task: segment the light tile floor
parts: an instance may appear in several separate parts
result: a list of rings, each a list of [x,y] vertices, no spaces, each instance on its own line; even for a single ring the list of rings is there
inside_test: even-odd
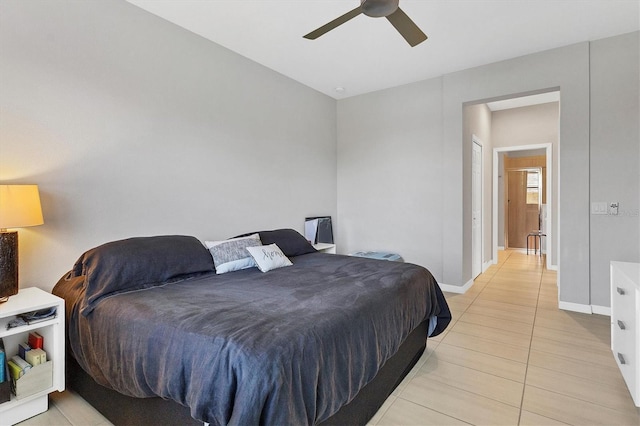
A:
[[[370,422],[369,425],[564,425],[640,425],[640,411],[634,405],[611,353],[609,317],[561,311],[557,307],[556,273],[545,269],[541,258],[516,251],[501,251],[498,262],[476,279],[472,288],[465,294],[446,293],[453,315],[453,322],[442,335],[428,340],[427,349],[418,363]],[[110,425],[108,421],[81,398],[70,391],[51,394],[49,411],[26,421],[20,425]]]
[[[448,329],[440,336],[428,340],[427,350],[418,364],[371,421],[370,425],[436,425],[459,424],[490,425],[640,425],[640,411],[635,407],[614,360],[610,347],[610,320],[607,316],[582,314],[558,310],[556,272],[545,269],[541,258],[516,251],[501,251],[498,262],[476,279],[472,288],[465,294],[446,293],[454,318]]]

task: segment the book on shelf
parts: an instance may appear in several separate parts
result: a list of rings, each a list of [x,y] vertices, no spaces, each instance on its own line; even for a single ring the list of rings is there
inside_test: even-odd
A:
[[[35,349],[28,352],[25,359],[30,365],[35,366],[40,364],[40,354],[36,352],[40,350],[36,349]]]
[[[31,349],[43,349],[43,338],[39,333],[35,332],[30,332],[28,336],[28,344]]]
[[[5,354],[4,350],[0,347],[0,383],[2,383],[6,380],[5,375]]]
[[[11,359],[7,362],[7,363],[12,380],[16,380],[20,378],[24,375],[24,370]]]
[[[26,352],[30,351],[31,349],[29,345],[25,342],[24,343],[20,343],[18,346],[18,354],[21,358],[26,360]]]
[[[3,359],[0,363],[0,368],[2,376],[4,380],[0,381],[0,404],[10,401],[11,385],[10,374],[9,369],[7,364],[8,358],[7,354],[4,347],[4,343],[2,338],[0,338],[0,352],[2,355]]]
[[[16,355],[11,358],[11,362],[12,361],[21,368],[24,372],[25,373],[32,368],[31,364],[30,364],[25,360]]]
[[[41,364],[46,363],[47,359],[46,352],[41,349],[34,349],[26,352],[26,360],[30,365],[34,367]]]

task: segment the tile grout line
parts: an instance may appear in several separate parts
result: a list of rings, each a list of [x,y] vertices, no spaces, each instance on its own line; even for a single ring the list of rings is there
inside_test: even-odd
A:
[[[538,286],[538,292],[537,296],[532,327],[527,356],[523,386],[520,404],[519,410],[518,421],[518,425],[521,423],[525,392],[527,384],[527,379],[532,346],[534,330],[535,330],[537,316],[538,314],[538,308],[540,300],[540,290],[542,283],[544,272],[544,267],[543,265]]]
[[[72,419],[66,414],[66,410],[62,409],[61,408],[61,407],[55,400],[50,397],[49,398],[49,405],[52,406],[60,412],[63,417],[68,421],[70,425],[74,426],[76,425]]]

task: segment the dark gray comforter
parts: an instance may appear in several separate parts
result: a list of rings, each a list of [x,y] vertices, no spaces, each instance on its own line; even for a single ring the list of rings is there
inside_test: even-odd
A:
[[[264,273],[255,268],[219,275],[212,274],[104,298],[87,318],[79,314],[83,292],[82,277],[60,281],[53,291],[67,300],[67,307],[70,348],[81,366],[101,384],[131,396],[168,398],[190,407],[193,417],[215,425],[222,424],[251,425],[313,424],[328,418],[353,398],[362,387],[373,379],[379,369],[418,324],[431,316],[441,316],[438,332],[448,324],[450,314],[437,283],[426,269],[412,264],[317,253],[292,258],[294,265]]]

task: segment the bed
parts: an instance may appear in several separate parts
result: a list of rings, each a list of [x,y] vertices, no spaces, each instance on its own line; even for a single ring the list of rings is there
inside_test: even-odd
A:
[[[435,279],[426,269],[412,264],[319,253],[294,230],[276,230],[251,234],[240,238],[259,238],[254,250],[262,255],[251,258],[257,265],[224,273],[214,247],[207,248],[194,237],[180,236],[143,237],[112,242],[85,252],[52,291],[66,301],[68,357],[68,384],[115,424],[187,424],[191,422],[238,425],[365,424],[424,352],[427,335],[437,335],[445,329],[452,317]],[[289,261],[287,267],[264,268],[261,259]]]

